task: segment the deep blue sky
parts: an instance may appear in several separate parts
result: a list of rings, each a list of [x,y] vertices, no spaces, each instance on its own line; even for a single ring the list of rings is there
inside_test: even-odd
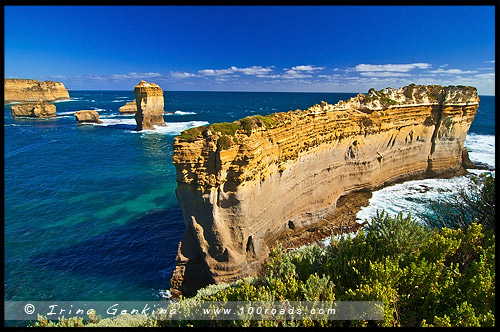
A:
[[[141,7],[119,6],[5,6],[5,77],[62,81],[69,89],[132,89],[141,79],[157,83],[165,90],[285,91],[365,92],[370,88],[398,87],[409,84],[475,85],[480,94],[494,94],[495,41],[494,30],[495,18],[493,6],[310,6],[145,6]]]

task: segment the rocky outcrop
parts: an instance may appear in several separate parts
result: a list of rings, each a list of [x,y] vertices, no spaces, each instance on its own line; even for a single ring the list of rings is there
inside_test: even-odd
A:
[[[193,296],[197,289],[210,283],[229,282],[255,273],[277,238],[291,227],[297,230],[313,225],[333,214],[340,197],[353,192],[376,189],[395,182],[426,177],[445,177],[465,172],[462,163],[462,150],[466,135],[477,110],[479,100],[475,87],[453,86],[425,86],[411,85],[397,89],[373,90],[333,105],[324,102],[306,109],[246,118],[233,123],[214,124],[185,131],[175,138],[173,160],[177,173],[177,185],[176,193],[184,218],[186,229],[178,248],[175,270],[171,279],[171,289]]]
[[[123,114],[135,114],[137,110],[137,105],[136,101],[131,101],[133,102],[128,102],[124,105],[119,108],[119,112]]]
[[[97,111],[93,110],[81,110],[74,113],[75,118],[78,123],[101,123],[103,122],[99,120],[99,115]]]
[[[137,111],[135,117],[137,125],[135,129],[137,132],[146,129],[155,129],[153,125],[164,126],[165,124],[163,117],[164,103],[163,91],[156,83],[148,83],[142,80],[134,89],[134,93],[136,97],[136,105]]]
[[[37,101],[39,102],[25,102],[17,104],[11,105],[11,113],[14,118],[21,117],[28,117],[41,118],[56,117],[56,106],[52,104],[46,102],[42,100]]]
[[[40,81],[32,79],[4,79],[4,103],[37,101],[39,100],[50,101],[70,99],[69,93],[61,82],[47,81],[40,82]]]

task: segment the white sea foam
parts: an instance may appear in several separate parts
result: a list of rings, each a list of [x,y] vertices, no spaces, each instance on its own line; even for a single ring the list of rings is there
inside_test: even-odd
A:
[[[69,98],[71,99],[57,100],[56,100],[51,103],[58,103],[67,102],[78,101],[81,99],[77,98]]]
[[[100,115],[100,118],[134,118],[135,114],[127,113],[119,113],[121,114],[116,114]]]
[[[466,136],[465,144],[469,152],[469,158],[474,162],[479,162],[484,163],[493,168],[495,168],[495,135],[482,135],[471,133]]]
[[[123,125],[131,125],[135,126],[136,122],[134,118],[110,118],[106,117],[102,116],[104,117],[100,117],[100,121],[103,123],[97,124],[94,125],[100,126],[104,126]]]
[[[171,113],[167,113],[164,115],[193,115],[197,113],[194,112],[184,111],[176,110],[175,112]]]
[[[110,101],[113,102],[121,102],[119,103],[127,102],[131,102],[135,100],[131,99],[126,99],[128,100],[121,99],[118,99]],[[117,97],[120,98],[122,97]],[[125,98],[127,98],[126,96]]]
[[[376,215],[377,211],[385,210],[389,215],[393,216],[401,211],[406,216],[410,211],[414,218],[419,219],[419,214],[430,212],[429,202],[436,201],[450,197],[458,193],[460,189],[466,188],[471,182],[472,175],[455,177],[447,179],[429,179],[409,181],[400,184],[396,184],[373,192],[372,197],[369,202],[369,206],[361,208],[357,215],[358,222],[370,221],[372,216]],[[489,171],[474,170],[470,173],[478,174]]]
[[[59,112],[55,114],[59,116],[64,115],[75,115],[73,114],[77,111],[68,111],[66,112]]]
[[[190,121],[188,122],[167,122],[165,126],[154,126],[156,130],[144,130],[137,133],[146,134],[158,134],[175,135],[179,135],[181,131],[191,128],[210,124],[205,121]]]
[[[178,135],[182,131],[194,127],[210,124],[205,121],[190,121],[188,122],[166,122],[164,126],[154,126],[156,130],[143,130],[139,132],[133,131],[131,130],[132,133],[145,134],[155,134],[174,135]],[[112,126],[123,125],[132,127],[136,126],[135,118],[113,117],[114,118],[102,116],[100,119],[102,123],[93,125],[100,126]]]

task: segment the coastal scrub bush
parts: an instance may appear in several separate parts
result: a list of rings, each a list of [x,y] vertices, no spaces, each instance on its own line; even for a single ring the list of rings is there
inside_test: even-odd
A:
[[[215,301],[257,300],[272,301],[288,300],[293,301],[319,300],[324,301],[384,301],[384,319],[380,321],[313,321],[309,320],[283,321],[234,321],[230,323],[242,326],[493,326],[495,311],[495,236],[493,232],[474,222],[465,229],[433,229],[425,228],[409,216],[398,215],[391,217],[383,212],[372,218],[372,224],[359,232],[356,237],[341,237],[326,248],[315,245],[288,252],[277,246],[273,249],[258,278],[251,283],[247,282],[226,288],[203,299]],[[224,321],[213,321],[218,326],[229,325]]]
[[[181,139],[186,141],[191,142],[195,140],[202,135],[203,132],[206,128],[206,126],[199,126],[201,127],[196,127],[185,130],[180,133],[180,135]]]
[[[270,115],[264,116],[260,115],[256,115],[255,118],[262,123],[263,126],[267,129],[272,128],[276,125],[276,121]]]
[[[209,126],[209,129],[213,130],[214,132],[218,132],[222,135],[234,136],[237,131],[241,129],[240,125],[237,123],[232,123],[225,122],[221,123],[216,123]]]
[[[251,116],[244,118],[240,120],[239,121],[242,128],[247,134],[247,136],[251,136],[253,130],[259,127],[263,127],[267,129],[272,128],[276,125],[276,121],[270,116],[254,115],[256,116]]]
[[[229,136],[225,135],[224,135],[220,137],[219,138],[217,142],[218,147],[223,150],[229,149],[232,145],[232,141]]]
[[[37,321],[28,327],[82,327],[86,326],[89,322],[85,322],[83,318],[78,317],[65,318],[64,316],[58,318],[58,320],[56,321],[49,320],[46,316],[38,315]]]
[[[251,136],[253,129],[256,127],[255,122],[253,117],[247,117],[240,120],[239,121],[242,128],[246,132],[247,136]]]

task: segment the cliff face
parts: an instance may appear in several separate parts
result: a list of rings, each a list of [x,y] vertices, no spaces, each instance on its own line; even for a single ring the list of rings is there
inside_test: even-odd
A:
[[[163,91],[156,83],[148,83],[142,80],[134,89],[134,93],[136,97],[136,109],[137,109],[135,117],[137,125],[135,130],[139,131],[145,129],[154,129],[154,125],[165,125],[163,117],[164,104]]]
[[[176,192],[186,226],[185,233],[179,245],[175,269],[170,286],[189,296],[208,283],[228,282],[255,273],[262,261],[268,257],[269,248],[277,237],[289,227],[297,229],[311,225],[332,214],[340,197],[348,193],[363,190],[372,190],[397,181],[417,178],[453,175],[462,170],[462,149],[468,129],[475,116],[479,101],[475,87],[409,86],[398,89],[373,90],[333,105],[323,102],[308,109],[247,118],[232,124],[216,124],[183,132],[175,139],[173,160],[177,171],[178,186]]]
[[[40,81],[32,79],[4,79],[4,103],[19,102],[32,102],[41,100],[50,101],[70,99],[69,94],[63,84],[59,82],[47,81],[40,82]]]

